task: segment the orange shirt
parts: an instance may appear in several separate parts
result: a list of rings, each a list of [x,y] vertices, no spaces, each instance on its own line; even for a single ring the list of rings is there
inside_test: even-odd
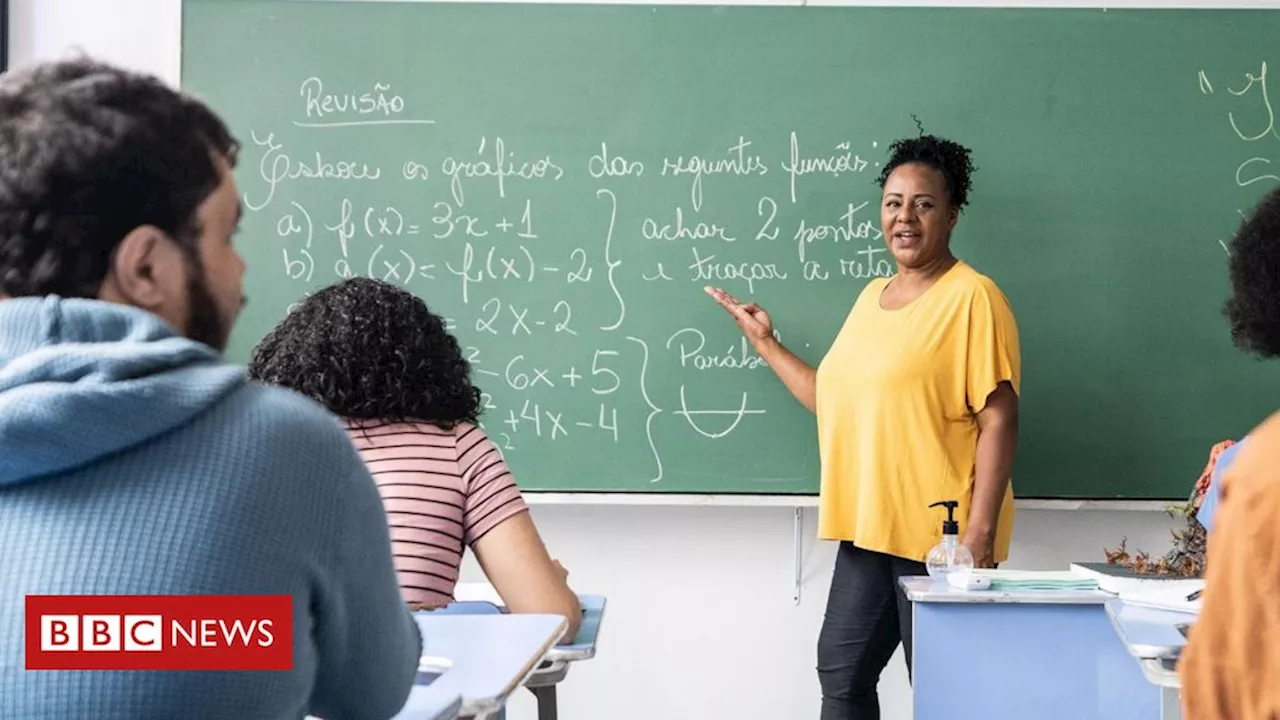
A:
[[[1179,666],[1185,720],[1280,720],[1280,414],[1276,414],[1256,430],[1222,478],[1221,502],[1208,543],[1206,585],[1200,617],[1192,627]]]

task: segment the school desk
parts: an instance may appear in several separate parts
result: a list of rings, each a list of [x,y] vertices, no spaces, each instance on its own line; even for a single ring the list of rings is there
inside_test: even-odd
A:
[[[913,700],[915,720],[988,720],[992,718],[1034,718],[1038,720],[1159,720],[1161,704],[1160,691],[1148,682],[1112,627],[1104,605],[1111,595],[1098,591],[962,591],[925,576],[901,579],[913,613]]]
[[[1117,598],[1107,600],[1105,607],[1114,630],[1130,654],[1137,662],[1147,680],[1161,691],[1161,720],[1181,720],[1180,685],[1177,662],[1186,640],[1178,626],[1195,622],[1197,615],[1163,610],[1129,604]]]
[[[449,670],[442,673],[428,673],[426,679],[420,672],[419,683],[414,686],[405,704],[395,716],[393,720],[453,720],[458,717],[462,707],[463,700],[456,676],[450,677]]]
[[[542,664],[524,685],[534,694],[537,704],[539,720],[558,720],[557,686],[567,675],[572,663],[592,659],[596,653],[597,642],[606,605],[606,598],[599,595],[579,595],[583,616],[577,633],[572,642],[553,646],[547,653]],[[467,613],[506,612],[500,597],[490,583],[458,583],[454,590],[455,602],[437,612]]]
[[[500,712],[512,692],[527,680],[552,645],[559,639],[567,624],[564,618],[556,615],[524,614],[460,615],[419,611],[415,617],[423,638],[423,652],[420,673],[427,688],[442,682],[451,683],[462,697],[461,715],[482,720]]]

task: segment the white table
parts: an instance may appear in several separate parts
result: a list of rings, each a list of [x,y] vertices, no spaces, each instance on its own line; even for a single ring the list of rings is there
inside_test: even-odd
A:
[[[547,653],[542,664],[537,668],[526,684],[536,698],[539,720],[558,720],[557,685],[566,678],[572,663],[591,659],[595,656],[600,628],[607,602],[602,595],[580,595],[579,599],[583,609],[583,617],[577,634],[571,641],[553,646]],[[458,583],[454,590],[455,606],[473,603],[486,603],[505,613],[504,601],[490,583]]]
[[[1138,661],[1147,681],[1161,689],[1161,720],[1181,720],[1180,680],[1176,663],[1187,640],[1177,626],[1193,623],[1197,616],[1193,614],[1176,612],[1133,605],[1114,597],[1106,603],[1106,610],[1116,633],[1132,656]]]
[[[1110,595],[1096,590],[1011,590],[963,591],[928,577],[902,578],[901,584],[913,608],[914,712],[915,720],[989,720],[993,718],[1048,720],[1159,720],[1161,692],[1148,683],[1110,626],[1103,606]]]
[[[556,615],[437,615],[418,613],[415,617],[423,638],[423,659],[420,665],[420,673],[438,676],[422,688],[428,690],[443,683],[441,692],[457,692],[462,698],[460,714],[481,720],[499,712],[512,692],[523,684],[567,627],[566,619]],[[402,711],[401,720],[417,717]]]
[[[396,716],[396,720],[453,720],[458,717],[462,707],[462,697],[455,678],[449,678],[447,672],[428,685],[415,685],[407,701]]]

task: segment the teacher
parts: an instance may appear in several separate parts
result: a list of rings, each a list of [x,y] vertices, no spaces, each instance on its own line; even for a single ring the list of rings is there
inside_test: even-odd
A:
[[[882,234],[898,268],[894,277],[873,279],[859,295],[838,336],[816,370],[785,347],[775,337],[770,316],[756,303],[742,303],[720,288],[706,289],[732,316],[757,351],[801,403],[817,415],[821,469],[818,537],[840,542],[817,652],[822,699],[821,720],[860,720],[880,717],[876,689],[880,674],[901,641],[911,670],[911,607],[897,583],[899,577],[928,574],[922,559],[941,538],[943,510],[928,507],[938,500],[957,500],[962,542],[972,551],[977,567],[991,567],[1006,559],[1014,519],[1010,473],[1016,447],[1020,362],[1018,335],[1010,304],[995,283],[953,255],[950,236],[968,199],[973,169],[968,148],[930,135],[894,141],[880,177]]]

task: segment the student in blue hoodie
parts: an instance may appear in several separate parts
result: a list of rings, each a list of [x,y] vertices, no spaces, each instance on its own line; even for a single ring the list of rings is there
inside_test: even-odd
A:
[[[252,383],[219,357],[242,303],[243,263],[232,242],[242,210],[232,173],[238,145],[220,119],[203,104],[152,79],[79,58],[17,70],[0,77],[0,718],[129,720],[151,718],[387,718],[401,709],[415,678],[422,640],[397,586],[383,507],[374,483],[337,420],[302,396]],[[51,594],[289,594],[293,602],[293,670],[276,672],[104,671],[28,671],[24,669],[24,596]]]

